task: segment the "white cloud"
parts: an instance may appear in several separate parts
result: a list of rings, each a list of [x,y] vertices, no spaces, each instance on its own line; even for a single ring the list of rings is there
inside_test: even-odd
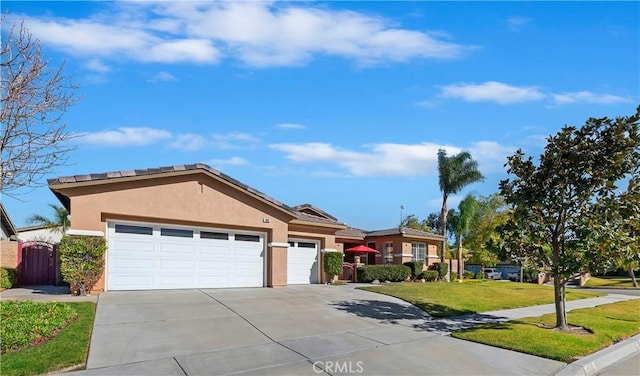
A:
[[[147,62],[174,63],[182,62],[211,63],[217,62],[219,58],[219,52],[213,45],[211,41],[198,38],[182,38],[169,35],[159,36],[134,24],[129,25],[117,20],[102,23],[96,20],[82,20],[60,19],[42,20],[34,18],[26,18],[25,22],[33,34],[45,44],[53,47],[57,47],[75,55],[91,57],[126,59]]]
[[[274,127],[281,129],[306,129],[306,126],[301,124],[291,123],[282,123],[278,124]]]
[[[514,86],[499,82],[493,81],[488,81],[481,84],[461,83],[443,86],[441,88],[441,97],[456,98],[471,102],[495,102],[502,105],[525,102],[537,101],[545,98],[545,94],[540,91],[536,86]]]
[[[222,149],[231,149],[244,148],[251,147],[260,142],[260,140],[254,136],[246,133],[238,132],[233,132],[226,134],[215,134],[211,136],[211,140],[212,146]]]
[[[532,20],[530,17],[514,16],[507,18],[507,26],[509,30],[514,31],[519,31],[525,26],[529,24]]]
[[[632,99],[614,95],[595,93],[588,91],[581,91],[577,92],[570,92],[552,95],[554,101],[558,104],[588,103],[595,104],[605,104],[628,103],[633,102]]]
[[[99,60],[95,59],[91,60],[85,64],[85,67],[90,70],[99,73],[108,73],[112,71],[111,67],[108,66],[103,63]]]
[[[140,146],[149,145],[161,140],[171,138],[171,133],[165,130],[157,129],[146,127],[122,127],[115,130],[111,130],[96,132],[90,132],[79,134],[79,141],[87,144],[91,144],[103,146]]]
[[[253,67],[291,66],[305,64],[319,54],[350,59],[360,65],[408,61],[412,59],[455,59],[476,48],[452,42],[447,35],[436,31],[428,32],[401,28],[389,19],[359,12],[343,10],[331,10],[322,5],[263,2],[149,2],[115,3],[107,13],[97,13],[85,18],[27,18],[27,25],[35,35],[46,44],[80,56],[168,63],[184,62],[201,63],[215,63],[224,57],[231,58]]]
[[[490,141],[481,141],[473,144],[468,150],[474,159],[478,161],[478,168],[483,174],[500,173],[505,171],[504,165],[507,161],[507,157],[513,154],[517,148],[509,146],[501,145],[496,142]]]
[[[286,159],[297,163],[316,164],[320,165],[325,164],[334,165],[355,176],[419,176],[426,175],[433,176],[437,175],[437,155],[438,149],[443,148],[450,154],[459,153],[462,149],[458,147],[425,142],[418,144],[401,144],[385,143],[363,146],[369,150],[352,151],[337,147],[327,143],[277,144],[268,145],[272,149],[286,153]],[[514,149],[494,142],[485,141],[472,144],[469,149],[474,159],[478,160],[480,170],[484,173],[491,173],[505,171],[502,167],[507,157]]]
[[[215,159],[211,160],[211,164],[213,168],[218,168],[225,166],[245,166],[250,164],[248,161],[240,157],[232,157],[228,159]]]
[[[177,79],[176,77],[169,73],[164,71],[161,71],[156,74],[147,81],[152,83],[176,81]]]
[[[205,147],[208,143],[207,139],[200,135],[194,134],[188,133],[190,134],[180,134],[168,145],[172,148],[181,150],[186,151],[196,151],[201,149]]]

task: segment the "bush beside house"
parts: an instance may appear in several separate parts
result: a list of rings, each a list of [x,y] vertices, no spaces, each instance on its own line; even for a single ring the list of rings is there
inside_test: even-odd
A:
[[[105,239],[101,237],[81,236],[64,236],[61,241],[59,247],[61,270],[64,280],[70,284],[72,294],[77,295],[84,295],[92,289],[101,276],[103,272],[105,262],[104,257],[106,249],[106,243]]]
[[[323,260],[323,264],[325,272],[329,275],[331,283],[333,281],[335,276],[342,274],[342,269],[344,254],[337,252],[330,252],[324,253]]]
[[[5,268],[1,267],[0,270],[0,288],[4,289],[8,289],[13,287],[17,285],[17,276],[16,269],[10,268]]]
[[[402,265],[366,265],[360,267],[357,269],[358,279],[361,282],[369,283],[375,280],[382,281],[398,282],[405,281],[411,274],[411,270],[408,266]]]

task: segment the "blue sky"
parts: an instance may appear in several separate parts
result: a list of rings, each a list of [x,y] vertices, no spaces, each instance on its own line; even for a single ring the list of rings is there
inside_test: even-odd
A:
[[[311,203],[351,226],[372,230],[397,226],[401,212],[423,218],[440,208],[436,155],[441,146],[451,154],[466,149],[478,160],[486,181],[472,185],[449,200],[452,207],[467,193],[486,194],[497,192],[499,180],[507,177],[503,164],[518,147],[535,156],[542,151],[545,137],[558,131],[564,124],[581,125],[589,117],[632,115],[640,101],[640,2],[237,2],[24,2],[2,1],[2,11],[12,19],[22,20],[43,45],[43,52],[54,65],[66,60],[66,71],[80,87],[80,99],[63,118],[78,148],[69,155],[71,165],[54,171],[50,177],[204,162],[290,205]],[[24,226],[32,213],[49,213],[48,203],[59,203],[43,182],[43,187],[14,198],[1,199],[17,226]],[[3,36],[9,23],[3,22]]]

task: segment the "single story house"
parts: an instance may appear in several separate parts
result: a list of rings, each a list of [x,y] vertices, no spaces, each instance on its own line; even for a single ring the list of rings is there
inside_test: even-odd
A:
[[[2,267],[15,269],[18,265],[19,253],[19,245],[16,228],[3,205],[0,201],[0,266]]]
[[[289,206],[204,164],[192,164],[175,166],[62,177],[49,180],[49,187],[72,216],[68,234],[106,236],[107,248],[105,273],[93,290],[142,290],[188,288],[253,287],[278,287],[290,284],[324,283],[328,278],[322,269],[322,255],[327,252],[342,252],[351,245],[374,244],[381,252],[371,263],[400,263],[416,258],[431,259],[443,237],[405,228],[363,233],[353,230],[329,214],[309,204]]]

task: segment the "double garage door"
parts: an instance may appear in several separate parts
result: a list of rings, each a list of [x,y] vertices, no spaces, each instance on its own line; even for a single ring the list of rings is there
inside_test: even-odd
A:
[[[265,285],[265,239],[264,234],[215,229],[193,228],[160,224],[125,223],[109,222],[108,227],[109,244],[107,262],[107,290],[137,290],[199,288],[249,287],[261,287]]]

